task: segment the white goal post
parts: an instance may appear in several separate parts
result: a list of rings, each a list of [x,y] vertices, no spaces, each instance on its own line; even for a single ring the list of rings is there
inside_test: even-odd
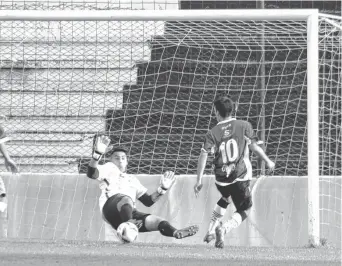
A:
[[[319,14],[317,9],[282,9],[270,10],[266,9],[258,10],[243,10],[178,10],[138,11],[85,11],[80,12],[68,11],[22,11],[0,10],[0,21],[107,21],[175,21],[184,20],[189,21],[206,20],[225,21],[232,20],[245,21],[258,20],[262,21],[273,20],[279,21],[284,20],[299,20],[307,22],[307,89],[308,87],[307,99],[308,161],[308,218],[309,242],[311,245],[318,246],[320,242],[319,196],[319,77],[318,36]]]

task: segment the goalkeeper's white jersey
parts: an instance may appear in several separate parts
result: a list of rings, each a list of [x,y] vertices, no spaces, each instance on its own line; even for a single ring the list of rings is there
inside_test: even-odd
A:
[[[147,188],[145,188],[135,176],[123,173],[118,169],[116,165],[111,162],[109,162],[103,165],[98,165],[97,167],[99,174],[98,180],[101,182],[99,186],[102,191],[99,201],[100,211],[102,209],[107,199],[116,194],[121,194],[129,196],[132,200],[135,206],[136,199],[137,199],[147,192]]]

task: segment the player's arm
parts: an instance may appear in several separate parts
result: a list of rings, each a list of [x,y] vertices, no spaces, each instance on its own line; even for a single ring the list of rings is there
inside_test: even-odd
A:
[[[6,168],[12,172],[12,173],[16,173],[18,172],[18,168],[15,162],[11,159],[6,147],[5,143],[1,143],[0,146],[0,150],[5,160],[5,164]]]
[[[269,159],[269,158],[264,151],[258,144],[258,138],[253,129],[251,124],[248,122],[247,121],[246,126],[245,137],[248,139],[249,143],[249,149],[254,153],[260,158],[265,161],[270,171],[273,171],[275,166],[274,162]]]
[[[202,180],[204,171],[207,161],[208,156],[208,152],[204,149],[202,148],[198,159],[197,172],[197,184],[202,184]]]
[[[5,143],[0,143],[0,151],[6,161],[7,161],[11,160],[10,156],[6,148],[6,147]]]
[[[6,142],[10,139],[7,137],[6,137],[4,129],[0,126],[0,151],[4,158],[6,168],[12,172],[12,173],[16,173],[18,172],[18,168],[16,164],[11,158],[7,150],[5,142]]]
[[[249,146],[250,150],[254,153],[260,158],[265,161],[270,171],[273,171],[275,166],[274,162],[270,160],[270,159],[266,154],[262,148],[258,145],[256,141],[253,141]]]
[[[10,157],[8,152],[7,151],[6,147],[5,142],[9,141],[9,139],[6,135],[4,128],[0,125],[0,151],[6,161],[10,160]]]
[[[162,195],[163,195],[171,188],[175,181],[175,177],[174,172],[170,171],[166,171],[162,176],[160,181],[160,185],[159,186],[155,192],[151,194],[145,193],[140,197],[137,199],[141,202],[146,206],[149,207],[159,200]]]
[[[202,181],[203,175],[206,165],[209,151],[212,151],[215,145],[215,142],[211,131],[210,131],[206,134],[205,138],[201,152],[198,158],[197,171],[197,181],[194,187],[195,196],[199,196],[198,195],[203,186]]]

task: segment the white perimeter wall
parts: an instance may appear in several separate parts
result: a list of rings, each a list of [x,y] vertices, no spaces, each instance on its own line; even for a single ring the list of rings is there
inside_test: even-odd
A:
[[[98,206],[99,189],[96,181],[88,179],[85,175],[64,175],[23,174],[19,175],[3,175],[7,186],[9,199],[7,231],[8,237],[17,238],[100,240],[116,241],[115,232],[108,226],[104,226]],[[270,177],[257,182],[257,188],[253,190],[254,204],[249,217],[240,227],[228,235],[226,241],[228,245],[255,246],[304,246],[308,243],[307,192],[307,178],[303,177],[298,178],[292,177]],[[139,210],[164,217],[176,227],[182,227],[197,223],[200,227],[200,231],[196,236],[179,241],[161,236],[158,232],[140,234],[138,242],[167,243],[202,244],[212,210],[220,196],[216,190],[213,177],[204,178],[204,186],[199,198],[195,198],[193,191],[195,176],[178,176],[177,181],[168,194],[150,208],[138,204]],[[326,238],[331,245],[341,246],[341,178],[328,178],[321,179],[321,227],[322,237]],[[138,176],[142,183],[152,192],[156,189],[159,182],[159,176]],[[229,218],[234,209],[231,205],[225,219]]]

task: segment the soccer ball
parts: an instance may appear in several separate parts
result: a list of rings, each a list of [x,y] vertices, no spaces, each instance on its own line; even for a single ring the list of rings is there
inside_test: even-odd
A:
[[[117,229],[117,234],[120,240],[126,243],[130,243],[135,241],[137,238],[139,231],[136,225],[130,222],[123,222],[125,223],[121,223]]]

